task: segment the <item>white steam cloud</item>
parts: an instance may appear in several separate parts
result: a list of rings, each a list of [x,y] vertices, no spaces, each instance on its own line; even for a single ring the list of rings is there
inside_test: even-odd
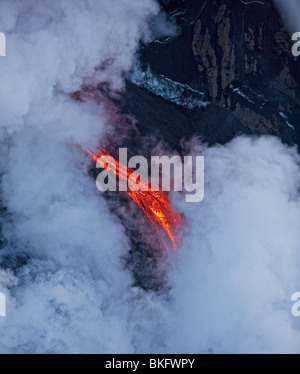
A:
[[[295,32],[300,32],[300,4],[298,0],[275,0],[275,4],[276,4],[281,15],[283,16],[287,23],[287,25],[289,29],[292,34]]]
[[[10,244],[0,251],[0,291],[7,294],[7,316],[0,319],[0,353],[202,353],[300,352],[300,322],[291,315],[291,295],[300,289],[299,189],[299,157],[296,151],[281,144],[278,139],[267,137],[255,139],[240,137],[223,147],[206,148],[197,142],[192,151],[206,155],[206,196],[201,204],[187,204],[174,194],[174,204],[185,213],[185,234],[182,247],[162,263],[171,289],[157,294],[132,287],[133,277],[121,260],[129,250],[130,243],[116,217],[110,213],[94,182],[87,174],[89,160],[73,145],[79,143],[88,148],[97,147],[107,123],[103,107],[73,101],[68,95],[86,84],[108,83],[114,91],[123,88],[123,74],[131,68],[140,39],[149,40],[151,33],[148,27],[150,18],[160,13],[158,5],[153,0],[52,1],[0,1],[0,29],[7,34],[7,57],[0,59],[0,147],[1,202],[8,210],[0,219],[4,235]],[[159,36],[163,31],[174,32],[173,26],[163,26],[158,31]],[[25,252],[31,254],[26,264]]]
[[[172,308],[179,329],[175,329],[168,339],[172,351],[197,352],[209,351],[213,353],[283,353],[300,351],[300,323],[291,314],[291,295],[299,289],[300,237],[298,226],[300,215],[299,195],[298,191],[300,178],[299,157],[295,149],[290,149],[280,143],[278,139],[270,137],[263,137],[255,139],[240,137],[223,147],[215,147],[204,151],[206,158],[206,196],[200,206],[192,204],[184,205],[188,229],[184,246],[177,254],[176,265],[170,276],[170,282],[173,286],[171,293],[173,299]]]

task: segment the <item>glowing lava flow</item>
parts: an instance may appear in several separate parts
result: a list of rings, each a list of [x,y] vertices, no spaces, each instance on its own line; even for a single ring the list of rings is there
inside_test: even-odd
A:
[[[149,182],[147,186],[144,186],[142,181],[140,181],[141,186],[146,187],[147,191],[140,191],[142,190],[134,191],[128,190],[127,193],[143,210],[148,218],[154,225],[162,240],[167,250],[168,246],[160,233],[160,227],[164,229],[171,241],[173,249],[177,251],[177,246],[178,232],[182,222],[182,216],[172,210],[167,193],[160,191],[152,191]],[[111,165],[101,159],[101,156],[111,156],[106,150],[101,151],[86,151],[94,161],[99,163],[101,167],[105,168],[107,171],[112,170],[120,180],[122,179],[128,181],[130,176],[134,170],[129,168],[115,160],[115,165]]]

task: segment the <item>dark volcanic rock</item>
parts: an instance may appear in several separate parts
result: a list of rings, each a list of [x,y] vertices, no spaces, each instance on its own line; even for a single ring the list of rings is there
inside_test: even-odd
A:
[[[299,126],[297,135],[293,128],[299,122],[300,108],[296,99],[300,93],[299,85],[300,71],[300,66],[296,58],[292,56],[291,50],[292,44],[290,36],[287,31],[272,2],[265,0],[264,5],[257,3],[246,5],[240,2],[214,0],[207,3],[195,24],[193,41],[192,45],[199,71],[202,75],[205,89],[213,103],[229,108],[240,121],[253,132],[264,134],[274,134],[282,137],[284,141],[292,143],[299,140]]]
[[[163,74],[169,78],[179,82],[186,83],[196,89],[202,86],[199,80],[199,73],[196,60],[192,48],[192,43],[194,32],[194,26],[198,13],[200,15],[202,0],[161,0],[160,2],[171,18],[175,19],[182,31],[178,37],[173,39],[168,39],[162,43],[155,41],[144,47],[140,50],[141,60],[145,65],[150,64],[151,68],[158,73]]]
[[[157,139],[165,142],[172,148],[180,152],[181,148],[179,143],[184,139],[189,139],[196,134],[201,137],[203,141],[211,145],[216,143],[225,144],[235,136],[243,133],[250,134],[250,131],[231,113],[225,109],[214,105],[210,105],[205,108],[186,109],[171,103],[151,93],[128,82],[125,96],[126,100],[126,111],[134,115],[138,121],[137,126],[142,136],[153,134]]]
[[[195,129],[194,123],[201,123],[200,127],[196,126],[196,130],[202,135],[205,128],[205,137],[211,144],[215,141],[221,143],[240,132],[255,134],[270,134],[279,136],[285,142],[291,144],[295,143],[300,144],[300,107],[297,101],[300,93],[299,81],[300,77],[300,60],[291,55],[292,42],[285,26],[272,1],[268,0],[261,4],[257,2],[246,5],[240,1],[224,0],[160,0],[161,4],[171,17],[175,17],[182,30],[181,35],[173,40],[166,40],[161,43],[155,42],[143,47],[141,53],[141,61],[144,66],[149,65],[155,73],[162,74],[175,81],[185,83],[198,90],[202,90],[214,106],[198,111],[198,115],[185,112],[183,118],[181,114],[170,125],[173,134],[168,136],[177,140],[183,127],[189,137]],[[160,120],[156,124],[148,109],[148,114],[152,121],[150,128],[167,127],[166,121],[172,118],[173,108],[170,115],[160,115]],[[229,128],[223,128],[228,119],[236,123]],[[142,129],[147,125],[141,117]],[[154,98],[152,107],[159,107]],[[137,108],[136,118],[140,119],[140,114]],[[182,128],[177,131],[177,124]],[[227,111],[227,119],[223,112]],[[221,110],[216,110],[217,105]]]

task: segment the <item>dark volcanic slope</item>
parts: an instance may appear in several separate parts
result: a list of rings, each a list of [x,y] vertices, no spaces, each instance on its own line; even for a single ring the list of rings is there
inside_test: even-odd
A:
[[[243,133],[250,134],[250,131],[231,113],[225,109],[214,105],[210,105],[205,108],[186,109],[171,103],[129,82],[128,82],[125,96],[126,102],[126,110],[135,116],[138,121],[137,126],[142,136],[153,134],[159,139],[164,141],[172,148],[180,152],[180,141],[183,139],[190,139],[193,135],[197,135],[201,137],[203,141],[211,145],[217,143],[224,144],[232,139],[235,135]]]
[[[175,18],[182,30],[181,35],[172,40],[164,40],[160,43],[154,42],[141,48],[141,61],[143,67],[149,66],[157,74],[162,74],[175,81],[187,84],[193,88],[204,92],[206,100],[210,101],[213,105],[201,110],[183,110],[168,104],[159,98],[128,85],[127,90],[128,108],[137,118],[142,132],[161,130],[164,138],[177,148],[181,137],[189,137],[196,132],[211,144],[216,142],[223,143],[240,133],[277,135],[288,144],[300,144],[300,107],[297,99],[300,94],[300,61],[291,54],[292,40],[272,1],[268,0],[263,4],[255,3],[245,5],[241,1],[223,0],[160,0],[161,4],[171,17]]]

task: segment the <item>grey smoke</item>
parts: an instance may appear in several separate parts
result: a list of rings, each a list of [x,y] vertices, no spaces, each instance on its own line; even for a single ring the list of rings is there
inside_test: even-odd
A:
[[[299,190],[300,172],[298,151],[282,145],[278,139],[271,137],[254,138],[240,137],[225,146],[206,149],[195,147],[194,152],[203,152],[206,156],[206,195],[201,205],[178,203],[185,211],[187,222],[187,229],[184,246],[176,255],[176,264],[170,273],[172,305],[177,325],[182,327],[169,335],[168,339],[173,351],[196,352],[208,350],[215,353],[262,353],[271,352],[275,353],[300,352],[300,322],[291,315],[291,296],[295,289],[299,290],[300,277],[299,273],[300,255],[299,251],[300,235],[297,227],[300,217]]]
[[[78,143],[87,148],[98,146],[107,122],[103,108],[92,103],[81,104],[72,100],[69,94],[79,89],[84,84],[96,85],[104,81],[115,91],[123,88],[123,76],[132,66],[140,40],[148,41],[152,32],[148,29],[148,20],[160,12],[155,1],[128,0],[116,1],[25,1],[0,1],[1,27],[8,37],[7,57],[0,60],[0,75],[1,191],[1,200],[8,212],[1,220],[3,233],[10,245],[1,252],[2,262],[8,257],[28,252],[33,259],[15,275],[9,269],[1,278],[2,289],[7,292],[7,318],[0,320],[1,330],[0,352],[101,352],[133,350],[127,330],[132,281],[130,273],[124,267],[120,258],[129,250],[128,239],[116,217],[112,216],[87,172],[90,160],[73,145]]]

